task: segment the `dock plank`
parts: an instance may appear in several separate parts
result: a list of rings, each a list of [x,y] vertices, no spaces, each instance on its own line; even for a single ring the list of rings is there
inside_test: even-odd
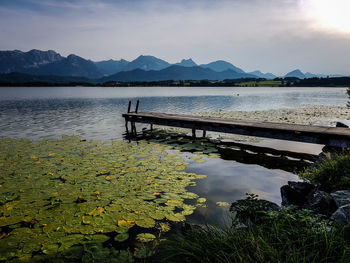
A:
[[[337,147],[350,147],[350,128],[316,126],[268,122],[255,121],[217,118],[175,114],[147,112],[140,112],[138,113],[131,113],[123,114],[123,116],[127,121],[160,125],[209,131],[219,132],[252,136],[276,139],[322,144]]]

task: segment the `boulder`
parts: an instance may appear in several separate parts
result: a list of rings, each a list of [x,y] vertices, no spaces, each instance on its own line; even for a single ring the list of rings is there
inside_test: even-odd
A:
[[[281,186],[282,205],[295,205],[301,208],[311,210],[319,214],[330,216],[337,210],[338,206],[331,194],[328,193],[319,189],[315,185],[305,182],[290,182],[289,180],[288,185]]]
[[[282,186],[280,190],[281,192],[282,201],[282,205],[295,205],[300,206],[304,205],[307,200],[306,199],[310,192],[316,188],[315,186],[309,183],[305,182],[295,182],[289,181],[287,185]]]
[[[338,207],[344,206],[345,205],[350,204],[350,190],[341,190],[331,193],[331,195],[335,201]]]
[[[306,203],[302,207],[313,211],[319,214],[324,214],[322,215],[330,216],[336,211],[338,207],[335,201],[331,195],[330,194],[320,190],[314,190],[310,192],[306,198]]]
[[[340,226],[344,226],[350,224],[350,204],[348,204],[340,207],[335,211],[331,217],[331,218],[334,222]]]

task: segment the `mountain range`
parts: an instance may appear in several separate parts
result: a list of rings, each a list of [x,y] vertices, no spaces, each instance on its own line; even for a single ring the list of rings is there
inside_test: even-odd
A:
[[[324,74],[315,74],[308,72],[304,73],[300,71],[302,70],[296,69],[286,74],[284,77],[287,78],[289,77],[302,79],[309,78],[318,78],[335,77],[342,77],[345,75],[336,74],[332,74],[328,75]]]
[[[72,54],[66,57],[61,56],[60,54],[52,50],[44,51],[34,49],[27,52],[23,52],[18,50],[8,51],[0,51],[0,74],[19,73],[24,73],[24,79],[31,79],[27,76],[33,76],[32,79],[38,79],[39,77],[48,76],[52,77],[57,76],[76,79],[89,79],[95,82],[117,81],[122,82],[145,81],[178,80],[217,80],[247,78],[259,78],[272,79],[277,78],[273,73],[263,73],[259,70],[251,72],[246,72],[230,63],[222,60],[215,61],[207,64],[197,65],[191,58],[182,60],[178,63],[172,64],[164,60],[151,56],[146,56],[142,55],[131,61],[123,60],[108,60],[95,62]],[[307,78],[321,76],[309,73],[303,73],[299,70],[295,70],[285,75],[287,77]],[[13,77],[20,78],[20,75],[11,74],[7,79]]]

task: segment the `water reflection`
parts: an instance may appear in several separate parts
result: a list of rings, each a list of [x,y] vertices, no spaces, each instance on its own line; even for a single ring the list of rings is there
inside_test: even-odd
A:
[[[189,190],[207,198],[206,208],[197,208],[193,214],[186,219],[191,223],[202,224],[207,223],[222,226],[229,226],[231,222],[230,215],[228,211],[228,207],[220,207],[215,203],[220,202],[226,202],[231,203],[239,199],[245,198],[245,193],[251,193],[258,194],[260,198],[279,204],[281,204],[280,187],[290,181],[298,181],[300,178],[291,172],[301,171],[315,160],[315,155],[284,151],[278,151],[272,148],[253,146],[235,142],[212,140],[203,138],[194,140],[190,137],[182,134],[168,133],[156,130],[154,131],[145,131],[134,137],[127,136],[128,139],[153,141],[159,144],[171,145],[184,152],[183,157],[191,164],[186,168],[186,172],[190,172],[207,175],[206,180],[198,180],[196,187],[190,187]],[[218,153],[221,158],[204,158],[206,163],[198,163],[191,161],[191,152]]]
[[[221,226],[230,224],[230,220],[229,216],[228,207],[220,207],[215,203],[220,201],[231,203],[239,199],[245,198],[245,193],[251,193],[258,194],[260,198],[279,204],[281,204],[280,187],[290,181],[296,181],[300,180],[297,175],[281,170],[271,170],[258,165],[246,165],[233,161],[227,161],[220,159],[208,159],[205,163],[201,164],[193,163],[188,166],[186,171],[202,174],[203,173],[207,175],[207,179],[201,181],[197,180],[197,186],[190,190],[200,195],[207,197],[207,208],[199,208],[195,210],[194,214],[188,217],[188,222],[195,223],[221,225]]]

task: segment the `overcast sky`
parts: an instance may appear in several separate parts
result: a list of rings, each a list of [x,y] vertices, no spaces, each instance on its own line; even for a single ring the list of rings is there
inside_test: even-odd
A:
[[[121,59],[133,60],[140,55],[153,55],[174,64],[184,58],[192,58],[196,63],[200,64],[222,59],[230,62],[246,71],[260,70],[281,75],[298,68],[305,72],[330,74],[335,73],[350,74],[350,0],[192,0],[68,0],[0,0],[0,50],[18,50],[27,51],[34,48],[44,50],[52,49],[65,56],[72,53],[92,60]]]

